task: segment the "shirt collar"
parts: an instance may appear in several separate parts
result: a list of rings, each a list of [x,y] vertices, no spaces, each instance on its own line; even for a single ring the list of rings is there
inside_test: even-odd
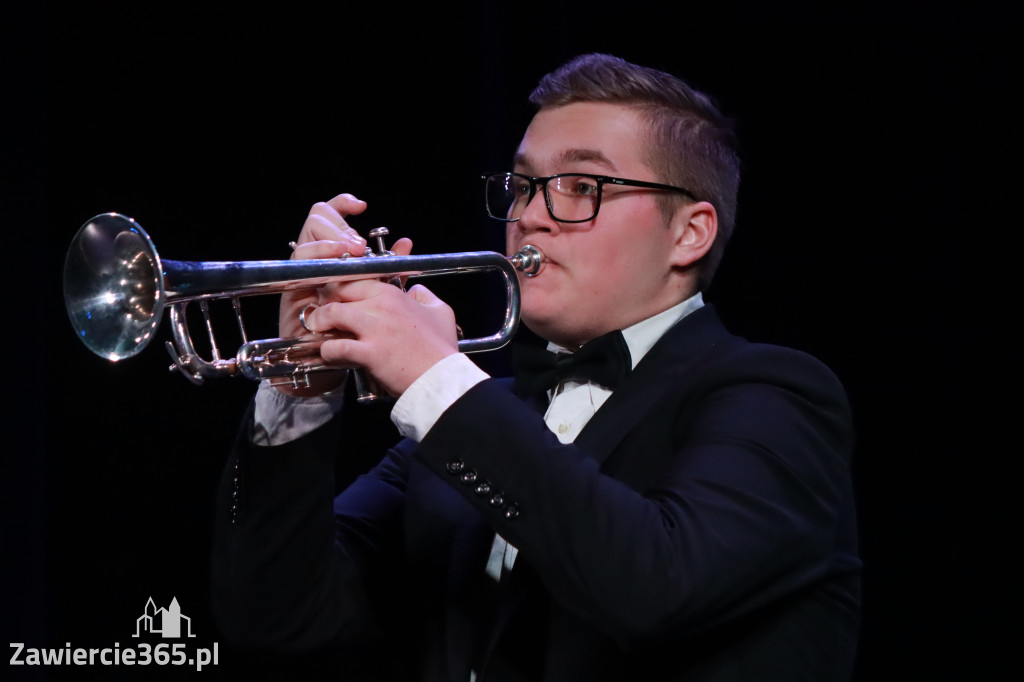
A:
[[[704,304],[701,291],[695,295],[668,309],[622,330],[622,335],[629,349],[633,368],[638,364],[643,357],[664,334],[675,324],[691,313],[701,308]],[[550,352],[565,353],[572,351],[550,341],[547,347]]]

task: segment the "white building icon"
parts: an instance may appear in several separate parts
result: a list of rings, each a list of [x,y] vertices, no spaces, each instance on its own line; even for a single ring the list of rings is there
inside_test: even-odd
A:
[[[132,637],[139,637],[142,632],[159,633],[165,638],[182,637],[182,620],[185,624],[186,637],[196,637],[191,631],[191,622],[190,618],[181,614],[180,607],[175,597],[167,608],[156,608],[151,596],[146,603],[143,615],[138,618],[136,632]]]

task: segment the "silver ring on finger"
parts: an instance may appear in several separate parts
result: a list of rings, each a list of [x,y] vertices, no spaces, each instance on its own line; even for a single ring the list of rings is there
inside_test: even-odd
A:
[[[312,333],[316,333],[311,329],[310,329],[307,323],[307,315],[311,312],[319,307],[318,304],[312,303],[306,306],[299,314],[299,320],[301,325],[306,331]]]

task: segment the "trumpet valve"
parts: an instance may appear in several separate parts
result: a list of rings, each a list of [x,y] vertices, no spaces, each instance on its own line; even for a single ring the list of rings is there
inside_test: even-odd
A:
[[[377,240],[377,251],[375,255],[381,256],[384,255],[394,255],[394,253],[386,248],[383,238],[389,234],[388,228],[382,226],[369,231],[369,238]]]

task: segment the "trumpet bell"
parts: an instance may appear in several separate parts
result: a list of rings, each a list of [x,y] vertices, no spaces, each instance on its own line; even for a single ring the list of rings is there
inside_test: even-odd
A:
[[[114,213],[97,215],[86,223],[76,235],[66,256],[63,281],[65,304],[69,318],[77,336],[95,354],[114,362],[137,355],[148,343],[159,327],[165,294],[160,259],[148,235],[133,219]]]

